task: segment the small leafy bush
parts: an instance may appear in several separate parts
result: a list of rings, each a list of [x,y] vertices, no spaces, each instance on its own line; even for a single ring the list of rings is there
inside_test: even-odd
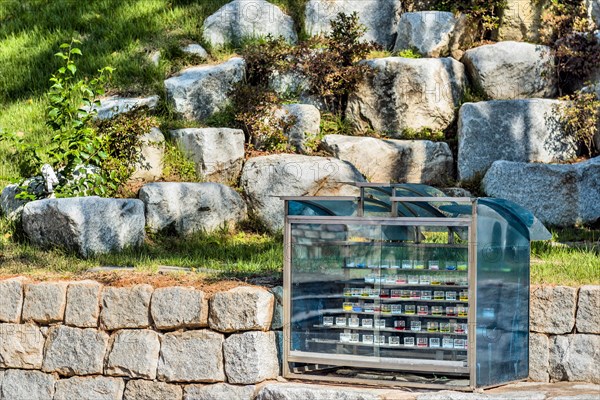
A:
[[[376,43],[361,41],[367,28],[359,22],[358,14],[356,12],[350,15],[339,13],[331,22],[331,32],[326,36],[313,38],[301,44],[296,52],[295,57],[299,72],[308,77],[312,93],[319,97],[330,112],[344,117],[350,94],[354,92],[364,77],[370,71],[367,65],[358,62],[364,59],[373,51],[381,50]]]
[[[163,175],[167,181],[188,182],[200,182],[201,180],[197,173],[195,163],[186,156],[176,143],[174,143],[167,141],[165,144]]]
[[[397,54],[398,57],[409,58],[415,59],[422,58],[422,56],[419,52],[414,49],[406,49],[399,51]]]
[[[600,42],[594,32],[595,27],[588,19],[586,6],[582,0],[552,0],[545,3],[542,15],[542,27],[540,33],[541,41],[552,48],[552,52],[556,59],[558,83],[561,93],[574,93],[590,76],[591,72],[597,69],[600,62]]]
[[[600,154],[600,149],[595,147],[594,141],[594,137],[597,133],[600,122],[600,102],[595,93],[587,93],[578,91],[573,94],[562,98],[567,101],[566,107],[561,107],[559,111],[559,121],[568,136],[573,137],[581,145],[582,151],[584,156],[593,157]]]
[[[114,69],[108,66],[99,70],[97,76],[91,79],[76,79],[77,67],[75,60],[83,54],[75,45],[81,43],[73,39],[70,44],[62,44],[56,56],[62,61],[62,66],[50,77],[51,86],[47,94],[49,105],[46,111],[46,124],[54,132],[49,145],[43,151],[36,148],[35,144],[26,143],[23,136],[3,134],[2,139],[11,141],[13,148],[12,158],[19,160],[19,169],[22,177],[20,198],[28,200],[43,198],[51,194],[43,184],[43,180],[39,175],[42,165],[49,164],[56,173],[58,180],[53,194],[57,197],[66,197],[96,195],[106,197],[116,195],[134,171],[136,166],[143,161],[140,145],[140,136],[149,131],[150,127],[158,125],[154,119],[143,114],[130,114],[120,116],[113,120],[96,124],[93,120],[97,113],[93,107],[100,105],[98,97],[105,93],[104,89]]]
[[[479,40],[489,39],[491,35],[499,26],[501,13],[507,6],[507,0],[434,0],[433,9],[444,11],[448,11],[456,13],[459,12],[465,14],[477,28],[477,31],[481,32]]]

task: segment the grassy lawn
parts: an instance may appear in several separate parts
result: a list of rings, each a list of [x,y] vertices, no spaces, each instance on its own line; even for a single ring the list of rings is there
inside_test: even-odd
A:
[[[181,52],[181,46],[193,42],[201,43],[210,49],[202,39],[202,26],[204,19],[230,0],[104,0],[84,1],[60,0],[3,0],[0,9],[0,107],[0,131],[23,132],[27,140],[37,144],[42,148],[48,140],[49,131],[44,124],[45,93],[49,87],[49,78],[59,65],[54,55],[61,44],[75,38],[83,43],[79,45],[84,55],[78,64],[78,76],[93,76],[98,69],[108,65],[116,68],[110,91],[127,95],[139,95],[158,94],[164,97],[163,79],[181,68],[199,62]],[[293,17],[300,33],[305,0],[272,0]],[[13,165],[6,161],[6,144],[0,143],[0,187],[19,176]],[[162,56],[157,66],[152,63],[149,55],[159,50]],[[236,49],[215,53],[216,59],[224,57]],[[162,114],[169,115],[168,111],[163,104]]]
[[[219,279],[232,278],[242,279],[259,276],[280,277],[283,263],[283,246],[281,237],[257,233],[241,232],[233,234],[223,232],[210,235],[197,235],[184,239],[173,237],[154,237],[147,239],[145,244],[141,249],[127,251],[121,254],[100,256],[86,260],[80,259],[73,255],[57,251],[44,251],[23,243],[16,243],[11,236],[9,226],[5,223],[0,225],[0,276],[4,275],[25,274],[35,276],[55,275],[67,277],[77,276],[89,269],[100,266],[120,266],[133,267],[135,271],[142,273],[156,272],[160,266],[190,267],[194,272],[212,276]],[[531,273],[532,284],[556,284],[577,286],[583,284],[600,284],[600,242],[598,242],[598,232],[583,230],[585,236],[596,237],[596,242],[587,241],[583,247],[567,247],[555,241],[549,242],[534,242],[532,246]],[[581,233],[570,234],[574,239],[581,239]],[[560,237],[560,233],[555,233],[555,237]]]

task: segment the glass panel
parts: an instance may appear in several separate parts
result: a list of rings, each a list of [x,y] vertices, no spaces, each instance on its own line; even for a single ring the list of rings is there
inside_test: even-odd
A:
[[[301,215],[310,216],[354,216],[357,214],[358,204],[356,201],[348,200],[310,200],[308,197],[307,200],[297,201],[288,201],[288,215],[297,216]]]
[[[477,372],[477,387],[483,387],[526,378],[528,374],[529,310],[529,247],[528,232],[516,219],[508,219],[490,207],[479,203],[478,207],[477,256],[477,350],[476,354]]]
[[[468,246],[456,238],[456,234],[448,228],[337,224],[291,224],[292,252],[292,283],[291,350],[339,356],[360,355],[385,364],[386,360],[399,359],[441,361],[454,361],[465,367],[467,359],[468,267]]]

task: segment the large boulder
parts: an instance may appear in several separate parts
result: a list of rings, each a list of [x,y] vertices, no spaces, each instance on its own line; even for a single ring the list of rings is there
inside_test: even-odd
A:
[[[245,74],[245,63],[243,59],[235,57],[223,63],[216,65],[205,65],[188,68],[164,81],[168,99],[174,106],[176,111],[188,119],[202,120],[224,109],[229,103],[229,93],[233,88],[234,84],[241,81]]]
[[[235,224],[246,217],[246,206],[243,200],[236,191],[225,185],[214,183],[167,183],[154,183],[146,185],[140,190],[139,197],[144,202],[146,209],[146,224],[148,229],[153,232],[171,230],[181,235],[187,235],[200,231],[211,232],[224,227],[233,228]]]
[[[151,109],[155,109],[159,101],[159,96],[156,95],[144,98],[127,98],[116,96],[112,96],[100,99],[100,105],[93,108],[97,113],[96,118],[102,120],[111,119],[121,114],[137,110],[144,107]]]
[[[223,183],[235,182],[239,178],[244,158],[244,146],[245,138],[243,130],[224,128],[190,128],[171,131],[171,134],[186,155],[195,163],[197,173],[207,181]]]
[[[600,219],[600,156],[590,160],[570,165],[558,165],[501,161],[494,162],[484,178],[483,185],[485,192],[490,196],[508,199],[530,210],[545,224],[560,226],[572,226],[576,224],[594,223]]]
[[[477,174],[482,174],[497,160],[550,163],[570,160],[576,156],[576,147],[573,139],[566,136],[558,120],[562,104],[559,100],[539,99],[529,99],[525,100],[495,101],[467,103],[462,106],[459,113],[458,132],[459,145],[458,156],[458,171],[460,180],[471,179]]]
[[[421,12],[409,12],[402,14],[398,27],[398,34],[394,48],[394,51],[398,51],[410,49],[416,49],[423,57],[444,57],[452,55],[462,55],[462,52],[458,52],[460,48],[467,44],[467,17],[463,15],[457,16],[450,12],[434,11],[423,11]]]
[[[289,42],[294,44],[297,40],[297,36],[292,18],[282,12],[280,8],[266,0],[235,0],[220,8],[217,12],[205,19],[203,27],[203,36],[205,41],[213,46],[221,46],[233,43],[240,43],[243,39],[270,35],[275,38],[282,37]]]
[[[324,157],[313,157],[300,155],[278,154],[252,158],[247,161],[242,172],[241,185],[248,199],[251,210],[271,231],[280,231],[283,227],[284,215],[284,203],[276,196],[315,195],[357,195],[356,188],[346,183],[351,182],[365,181],[358,170],[350,164],[334,158]]]
[[[298,152],[305,153],[309,151],[310,142],[314,140],[319,135],[320,131],[321,115],[318,108],[313,105],[307,104],[288,104],[282,106],[275,114],[276,117],[281,118],[290,125],[284,133],[288,139],[288,141]]]
[[[148,132],[140,137],[140,158],[135,167],[136,168],[130,179],[134,181],[156,181],[162,177],[163,167],[163,162],[165,147],[165,138],[161,131],[157,128],[153,128]]]
[[[393,47],[398,22],[401,11],[401,2],[398,0],[364,0],[360,1],[350,0],[309,0],[306,6],[305,17],[305,29],[307,33],[311,35],[326,34],[330,32],[331,27],[330,22],[340,13],[344,13],[348,15],[354,12],[358,14],[360,21],[367,29],[363,39],[367,41],[373,41],[388,49]]]
[[[92,196],[92,197],[49,199],[30,202],[24,207],[22,219],[23,229],[32,243],[43,248],[57,247],[69,251],[74,251],[84,257],[116,251],[120,251],[128,247],[140,246],[143,242],[145,234],[144,204],[140,200],[130,199],[109,199]]]
[[[539,37],[539,30],[541,26],[541,18],[544,2],[536,0],[507,0],[504,8],[500,10],[500,21],[499,26],[495,34],[495,39],[499,41],[528,41],[535,42]]]
[[[426,128],[433,130],[442,130],[448,128],[455,119],[455,110],[462,98],[466,82],[464,67],[461,63],[451,58],[431,59],[413,59],[398,57],[383,58],[368,60],[363,63],[373,70],[359,86],[355,93],[350,97],[346,115],[360,131],[374,130],[395,137],[401,137],[405,130],[420,130]]]
[[[364,137],[337,135],[326,135],[323,140],[325,146],[335,157],[353,164],[365,176],[372,182],[401,182],[435,184],[439,185],[449,182],[453,177],[453,158],[451,150],[446,143],[422,140],[402,140],[380,139],[369,137]]]
[[[556,96],[557,89],[554,57],[550,48],[546,46],[520,42],[506,41],[477,47],[466,51],[462,59],[472,82],[484,95],[490,99],[548,98]]]
[[[12,221],[16,221],[20,218],[23,208],[26,203],[26,200],[17,199],[16,197],[20,192],[19,186],[15,184],[10,184],[3,188],[0,194],[0,215],[4,215],[8,219]]]

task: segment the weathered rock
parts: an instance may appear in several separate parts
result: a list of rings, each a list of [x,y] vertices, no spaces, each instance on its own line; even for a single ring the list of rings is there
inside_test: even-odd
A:
[[[578,303],[576,317],[576,324],[577,332],[582,333],[600,334],[600,286],[596,285],[585,285],[580,287],[579,292]]]
[[[133,378],[155,379],[160,348],[160,342],[158,333],[150,330],[120,330],[111,336],[111,348],[106,362],[105,375],[122,376]]]
[[[206,18],[203,27],[203,34],[204,40],[214,46],[221,46],[233,43],[240,43],[242,39],[256,37],[265,37],[269,35],[275,38],[282,37],[289,42],[294,44],[297,40],[297,36],[292,18],[283,13],[281,9],[272,3],[264,0],[234,0],[220,8],[216,13]]]
[[[308,104],[288,104],[281,107],[276,114],[276,118],[281,118],[292,125],[284,132],[288,139],[289,143],[299,152],[305,153],[308,149],[307,144],[318,136],[320,132],[321,114],[316,106]]]
[[[0,324],[0,368],[39,369],[42,365],[45,339],[39,327],[33,324],[16,324],[8,323],[6,324]]]
[[[462,59],[473,84],[490,99],[508,99],[553,97],[557,94],[556,76],[553,56],[550,47],[519,42],[507,41],[474,48],[466,51]]]
[[[86,281],[73,282],[69,284],[67,291],[67,300],[65,314],[65,324],[83,328],[90,328],[98,326],[98,319],[100,312],[100,295],[102,287],[98,282],[88,280]]]
[[[305,17],[305,29],[308,34],[312,35],[325,34],[329,33],[331,28],[330,23],[339,13],[344,13],[348,15],[357,12],[361,24],[368,29],[363,37],[364,41],[374,41],[388,49],[392,48],[394,44],[394,39],[401,10],[401,6],[400,1],[378,0],[364,0],[360,1],[348,0],[309,0],[306,6]]]
[[[452,179],[454,170],[452,153],[447,143],[416,140],[385,140],[367,137],[336,135],[326,135],[323,140],[324,145],[335,157],[353,164],[365,176],[372,182],[401,182],[435,184],[442,184]]]
[[[371,129],[395,137],[401,137],[405,130],[421,130],[427,128],[433,130],[442,130],[448,128],[455,119],[455,110],[461,101],[466,83],[466,76],[463,64],[451,58],[434,59],[430,58],[414,59],[398,57],[389,57],[364,61],[364,64],[372,69],[372,73],[367,76],[359,86],[355,93],[350,96],[347,112],[348,119],[362,132]]]
[[[200,45],[198,44],[194,43],[186,46],[181,49],[184,53],[190,54],[204,59],[207,59],[209,56],[206,50]]]
[[[571,332],[575,324],[575,315],[577,299],[577,289],[565,286],[540,286],[532,288],[530,302],[530,331],[535,332],[554,334],[562,334]]]
[[[159,288],[154,291],[150,308],[153,321],[158,329],[166,330],[184,328],[189,328],[204,327],[208,325],[208,300],[203,292],[192,287],[168,287],[164,288]]]
[[[273,314],[274,302],[274,296],[266,290],[262,288],[254,287],[240,286],[225,292],[218,292],[210,299],[209,324],[212,329],[222,332],[232,332],[248,330],[269,330],[271,323]]]
[[[183,400],[253,400],[254,396],[255,386],[253,385],[241,386],[231,385],[223,383],[216,383],[218,384],[206,385],[189,385],[185,387]]]
[[[63,376],[86,375],[102,374],[104,359],[106,352],[109,338],[107,334],[102,331],[89,328],[83,329],[59,325],[49,329],[42,370],[46,372],[56,372]]]
[[[588,11],[588,15],[591,21],[595,24],[597,28],[600,28],[600,1],[598,0],[585,0],[585,3]]]
[[[226,339],[223,345],[223,349],[225,362],[225,371],[229,382],[237,384],[252,384],[261,382],[270,379],[275,379],[278,375],[279,369],[275,336],[275,332],[246,332],[239,334],[233,334]]]
[[[20,323],[21,318],[23,299],[23,289],[25,278],[21,277],[17,277],[0,281],[0,322]]]
[[[549,382],[549,352],[550,342],[548,338],[545,334],[534,333],[530,333],[529,346],[529,379],[538,382]]]
[[[66,293],[68,284],[65,282],[42,282],[34,284],[32,283],[25,285],[22,318],[25,321],[33,321],[42,324],[46,324],[63,321],[66,304]]]
[[[101,376],[95,377],[74,377],[67,379],[59,380],[56,384],[56,391],[54,400],[80,400],[84,399],[103,400],[121,400],[123,395],[125,384],[122,378],[117,378],[107,377]]]
[[[425,57],[445,57],[451,55],[467,43],[461,43],[461,38],[465,37],[466,23],[466,16],[455,16],[452,12],[432,11],[423,11],[421,12],[405,12],[401,17],[398,26],[398,34],[394,48],[394,51],[398,51],[410,49],[416,49],[418,53]]]
[[[224,227],[233,228],[237,222],[245,219],[247,213],[245,203],[238,193],[229,187],[216,183],[153,183],[144,186],[140,191],[139,196],[146,206],[147,227],[151,232],[166,231],[172,231],[182,235],[188,235],[199,231],[211,232]]]
[[[149,285],[137,285],[127,288],[105,287],[102,293],[102,310],[100,316],[100,324],[103,329],[112,330],[127,328],[145,328],[149,326],[149,309],[153,288]]]
[[[274,308],[272,320],[271,325],[271,330],[278,330],[283,328],[284,321],[283,314],[283,286],[278,286],[271,289],[270,290],[274,297]]]
[[[53,398],[55,392],[54,387],[56,379],[53,375],[45,374],[38,371],[9,370],[4,372],[4,376],[0,386],[0,398],[8,400],[48,400]]]
[[[237,181],[243,165],[245,136],[243,131],[238,129],[220,128],[189,128],[171,131],[172,136],[186,155],[195,163],[197,173],[208,181],[226,184]]]
[[[221,382],[225,380],[222,348],[224,339],[223,335],[209,330],[192,331],[169,333],[165,334],[163,338],[158,366],[158,378],[163,381],[172,382]]]
[[[298,98],[301,103],[315,105],[318,109],[322,109],[322,104],[310,92],[311,85],[308,77],[302,73],[294,70],[281,72],[276,70],[271,73],[269,80],[269,88],[277,93],[281,98]]]
[[[100,99],[100,107],[93,107],[97,112],[96,118],[103,120],[111,119],[118,115],[136,110],[146,106],[149,109],[155,109],[159,101],[159,96],[156,95],[145,98],[124,98],[117,96],[113,96],[102,99]]]
[[[577,334],[575,335],[554,336],[550,349],[550,378],[554,381],[582,381],[594,383],[600,383],[600,370],[597,365],[600,365],[600,335]]]
[[[381,400],[381,396],[373,391],[369,391],[356,389],[352,389],[345,387],[339,387],[318,385],[287,383],[281,384],[277,383],[275,384],[267,384],[261,388],[257,395],[256,400],[304,400],[308,399],[329,400]]]
[[[355,167],[348,163],[333,158],[313,157],[298,155],[286,155],[281,154],[253,158],[247,161],[242,172],[241,185],[249,201],[249,207],[260,220],[272,231],[282,230],[283,224],[283,202],[275,196],[314,195],[357,195],[356,188],[345,183],[365,180]]]
[[[539,30],[541,26],[541,16],[544,3],[533,0],[508,0],[505,7],[499,12],[500,20],[499,27],[495,36],[497,41],[523,41],[534,42],[539,39]]]
[[[156,382],[141,380],[129,380],[126,385],[123,400],[182,400],[183,391],[181,387],[177,385],[169,384],[162,382]]]
[[[133,199],[108,199],[93,196],[73,198],[50,199],[34,201],[25,205],[22,218],[24,231],[33,244],[46,248],[53,247],[58,247],[68,251],[76,251],[83,257],[115,251],[120,251],[127,247],[141,245],[144,239],[144,231],[145,223],[143,202]]]
[[[546,163],[570,160],[576,156],[576,147],[574,141],[566,135],[558,122],[560,110],[564,103],[556,100],[538,99],[528,99],[526,100],[494,101],[467,103],[462,106],[459,113],[458,134],[459,141],[458,162],[459,179],[463,180],[473,178],[477,173],[482,174],[497,160],[528,162],[542,162]]]
[[[136,169],[130,178],[132,181],[143,181],[148,182],[155,181],[162,177],[163,169],[163,162],[165,147],[165,138],[161,131],[157,128],[152,128],[151,130],[140,138],[140,159],[136,165]]]
[[[20,193],[19,186],[15,184],[10,184],[3,188],[0,194],[0,215],[6,216],[8,220],[15,221],[19,221],[23,208],[27,201],[15,198]]]
[[[496,161],[488,171],[483,181],[483,187],[488,196],[503,198],[517,203],[531,211],[541,222],[556,226],[572,226],[576,224],[595,223],[600,217],[600,183],[598,177],[600,173],[600,156],[590,160],[570,165],[531,164],[503,161]]]
[[[242,80],[245,74],[245,61],[240,58],[232,58],[226,62],[216,65],[207,65],[191,67],[164,81],[167,93],[167,97],[174,105],[176,111],[182,114],[185,118],[201,120],[225,109],[229,102],[229,93],[232,89],[234,84]]]

